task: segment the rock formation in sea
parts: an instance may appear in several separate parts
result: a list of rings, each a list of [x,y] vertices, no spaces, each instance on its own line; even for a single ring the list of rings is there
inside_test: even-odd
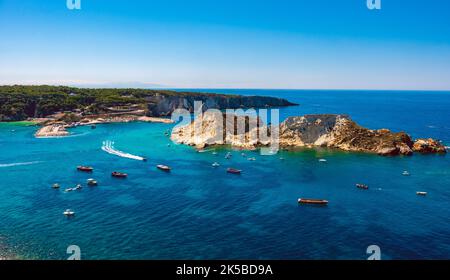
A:
[[[290,117],[279,125],[279,146],[283,148],[298,147],[323,147],[336,148],[347,151],[354,151],[374,153],[381,155],[411,155],[415,152],[424,153],[446,153],[445,147],[438,141],[431,139],[419,139],[414,142],[408,134],[404,132],[394,133],[387,129],[372,130],[360,126],[345,115],[322,114],[318,115],[309,115],[294,117]],[[246,149],[253,149],[259,147],[266,146],[271,143],[270,128],[264,125],[260,119],[247,116],[242,130],[236,129],[237,115],[206,112],[186,126],[177,127],[173,130],[171,138],[176,142],[201,148],[207,146],[228,144],[235,147]],[[260,130],[268,133],[258,133]]]

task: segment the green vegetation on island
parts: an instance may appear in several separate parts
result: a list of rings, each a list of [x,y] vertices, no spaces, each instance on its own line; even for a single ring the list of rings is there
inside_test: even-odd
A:
[[[148,116],[167,116],[176,108],[184,108],[192,110],[194,100],[209,101],[210,106],[218,109],[233,108],[287,106],[294,105],[286,100],[278,98],[251,96],[228,95],[209,93],[181,92],[168,90],[134,89],[92,89],[61,86],[31,86],[16,85],[12,86],[0,86],[0,121],[21,121],[33,118],[43,118],[58,113],[65,113],[69,123],[71,118],[78,118],[84,116],[138,110],[145,111]]]

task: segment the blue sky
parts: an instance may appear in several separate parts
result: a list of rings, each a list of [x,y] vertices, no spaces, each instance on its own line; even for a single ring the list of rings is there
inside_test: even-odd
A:
[[[66,0],[0,0],[0,84],[61,84],[95,86],[117,86],[203,88],[288,88],[311,89],[397,89],[450,90],[450,0],[382,0],[382,10],[368,10],[365,0],[226,0],[81,0],[81,10],[66,9]]]

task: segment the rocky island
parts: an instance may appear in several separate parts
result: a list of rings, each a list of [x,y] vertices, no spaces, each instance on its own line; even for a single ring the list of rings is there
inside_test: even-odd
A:
[[[424,153],[447,153],[444,145],[438,141],[431,139],[418,139],[414,141],[407,133],[403,132],[394,133],[387,129],[372,130],[360,126],[345,115],[320,114],[322,115],[309,115],[294,117],[290,117],[279,125],[279,136],[278,140],[280,148],[311,147],[322,147],[335,148],[347,151],[353,151],[375,153],[382,155],[411,155],[415,152]],[[175,128],[171,136],[172,140],[176,142],[201,148],[208,146],[229,144],[234,147],[246,149],[253,149],[270,144],[270,137],[261,139],[257,130],[267,130],[267,135],[270,135],[270,128],[254,117],[246,117],[245,131],[239,135],[233,125],[236,121],[236,115],[206,112],[188,125]],[[256,126],[250,126],[249,122],[255,122]]]
[[[67,128],[80,125],[92,125],[102,123],[139,121],[169,123],[173,122],[168,118],[175,109],[185,109],[193,113],[194,107],[194,101],[203,101],[203,110],[212,109],[226,109],[279,107],[297,105],[281,98],[258,96],[247,96],[189,92],[181,92],[166,90],[128,89],[89,89],[60,86],[17,86],[0,86],[0,121],[19,121],[28,120],[44,126],[36,133],[36,137],[60,137],[68,135]]]

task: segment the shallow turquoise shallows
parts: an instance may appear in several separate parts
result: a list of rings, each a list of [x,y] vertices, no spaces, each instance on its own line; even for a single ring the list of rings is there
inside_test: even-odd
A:
[[[410,157],[381,157],[376,155],[325,150],[305,150],[294,152],[282,152],[275,156],[260,156],[258,152],[246,152],[247,158],[241,155],[242,151],[231,151],[234,157],[225,160],[226,148],[198,154],[193,148],[174,144],[163,133],[173,125],[140,123],[130,123],[73,128],[68,138],[38,139],[33,138],[36,127],[0,124],[0,252],[26,258],[51,259],[66,259],[68,245],[79,245],[82,259],[367,259],[366,249],[370,245],[379,245],[383,259],[450,259],[450,156],[416,155]],[[370,128],[386,128],[406,131],[414,137],[434,137],[450,145],[450,92],[373,92],[339,91],[209,90],[215,92],[278,96],[301,104],[281,110],[281,117],[314,113],[348,113],[357,123]],[[115,149],[149,158],[146,163],[109,154],[101,149],[103,141],[114,141]],[[298,206],[298,197],[328,199],[330,204],[325,207]],[[96,168],[91,175],[76,171],[76,165],[88,165]],[[114,170],[128,173],[128,179],[113,179],[110,174]],[[157,163],[172,166],[172,173],[166,173],[156,169]],[[66,193],[62,190],[80,183],[84,186],[83,190]],[[226,174],[227,167],[243,169],[242,175]],[[99,187],[86,187],[87,178],[95,178],[99,183]],[[67,218],[61,213],[69,208],[76,212],[75,218]],[[355,183],[369,184],[370,190],[358,190]],[[60,191],[50,188],[55,183],[62,185]],[[417,191],[428,192],[428,196],[416,196]],[[214,161],[222,164],[217,169],[210,166]],[[248,157],[255,157],[257,161],[247,161]],[[412,175],[402,176],[405,169]]]

